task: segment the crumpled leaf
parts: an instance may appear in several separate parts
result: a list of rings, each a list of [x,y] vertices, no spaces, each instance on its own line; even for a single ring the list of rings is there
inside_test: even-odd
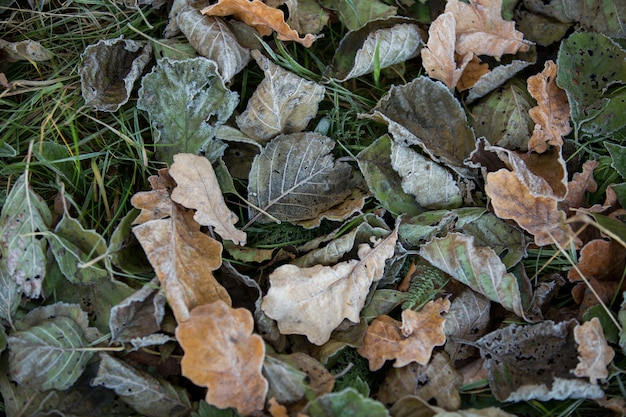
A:
[[[99,111],[115,112],[129,100],[135,82],[142,74],[152,55],[152,46],[148,43],[120,38],[99,41],[95,44],[88,46],[81,55],[83,61],[79,72],[81,79],[81,91],[86,104]]]
[[[46,240],[41,238],[39,234],[47,231],[52,222],[51,214],[48,207],[41,197],[30,188],[27,172],[16,180],[3,205],[0,215],[0,271],[13,279],[25,295],[31,298],[38,298],[41,293],[41,287],[46,274]]]
[[[422,36],[420,28],[414,21],[404,18],[395,17],[382,20],[374,20],[357,30],[348,32],[341,41],[336,51],[330,66],[326,68],[324,75],[342,81],[354,78],[373,72],[375,68],[382,69],[418,56],[422,42]]]
[[[158,379],[147,373],[140,371],[120,360],[114,358],[107,354],[102,353],[97,377],[90,383],[94,386],[100,385],[112,390],[126,403],[131,406],[140,414],[158,417],[174,416],[178,417],[187,416],[191,410],[191,404],[186,392],[182,388],[176,387],[168,382]]]
[[[264,144],[269,140],[281,133],[287,134],[303,131],[309,122],[317,113],[319,103],[324,97],[325,87],[314,82],[306,80],[276,65],[258,51],[252,51],[252,55],[259,66],[264,72],[265,77],[259,85],[248,102],[246,110],[236,118],[236,122],[242,132],[254,139],[260,144]]]
[[[352,167],[344,162],[335,162],[331,152],[335,143],[332,139],[312,132],[307,132],[279,136],[269,142],[260,154],[255,157],[249,176],[248,197],[252,204],[279,220],[294,221],[312,219],[327,209],[341,202],[351,194],[354,183],[352,179]],[[252,206],[249,209],[250,219],[263,222],[271,220]]]
[[[231,300],[227,292],[215,279],[211,272],[220,267],[222,261],[221,256],[222,248],[221,244],[200,231],[200,225],[193,221],[192,214],[172,204],[171,218],[151,220],[134,227],[133,231],[141,244],[155,270],[167,299],[179,324],[188,320],[190,310],[197,306],[219,300],[230,304]],[[136,200],[132,199],[133,204],[139,204]],[[137,208],[145,208],[140,206],[136,205]]]
[[[371,117],[389,124],[389,130],[395,142],[402,145],[419,145],[427,155],[437,162],[445,164],[462,176],[472,176],[471,171],[464,163],[465,159],[469,157],[475,147],[475,140],[472,130],[467,125],[465,113],[462,107],[445,85],[441,83],[422,76],[403,86],[392,86],[388,95],[381,99],[374,109]],[[429,96],[428,100],[422,99]]]
[[[389,414],[383,405],[379,402],[363,396],[353,388],[347,388],[339,392],[326,394],[309,402],[302,412],[311,417],[337,417],[351,415],[362,417],[387,417]]]
[[[178,13],[176,18],[178,26],[190,43],[199,54],[214,61],[223,80],[227,83],[249,63],[250,55],[248,50],[239,45],[234,35],[224,21],[216,17],[203,15],[196,7],[187,6]]]
[[[283,12],[278,9],[270,7],[259,0],[220,0],[215,4],[202,9],[202,14],[212,16],[232,16],[255,28],[261,36],[267,36],[271,34],[275,31],[279,40],[297,42],[308,48],[316,40],[316,36],[312,34],[306,34],[302,39],[297,32],[289,27],[285,21]]]
[[[491,321],[490,312],[491,303],[489,299],[470,289],[465,289],[456,297],[452,301],[450,309],[444,316],[446,320],[444,324],[444,333],[448,340],[445,346],[445,350],[453,361],[466,359],[472,355],[473,351],[473,347],[465,344],[456,342],[455,339],[474,341],[485,334]]]
[[[435,162],[427,158],[406,146],[399,145],[394,141],[391,145],[391,160],[392,166],[402,179],[402,187],[403,191],[414,196],[419,206],[430,209],[458,208],[463,202],[461,190],[450,172]]]
[[[268,383],[261,373],[265,354],[265,346],[261,337],[252,333],[254,324],[251,313],[244,308],[233,309],[221,301],[202,305],[192,310],[189,320],[176,328],[176,337],[185,352],[181,364],[183,375],[188,378],[197,385],[208,387],[205,401],[220,408],[233,407],[244,415],[263,409],[268,389]]]
[[[360,355],[368,359],[370,371],[374,371],[380,369],[388,359],[395,359],[394,367],[402,367],[412,362],[426,365],[430,360],[432,352],[435,346],[443,345],[447,339],[443,331],[445,318],[441,316],[441,312],[447,312],[450,307],[450,302],[447,298],[427,302],[418,312],[408,309],[402,311],[402,323],[386,315],[381,315],[374,320],[368,328],[363,341],[363,346],[357,350]]]
[[[597,380],[605,381],[609,374],[607,367],[612,361],[615,354],[613,350],[607,343],[600,320],[596,317],[574,328],[574,337],[576,341],[579,355],[579,362],[574,370],[574,374],[579,377],[588,377],[592,384],[597,384]]]
[[[559,88],[556,84],[557,68],[553,61],[546,61],[543,71],[539,74],[532,76],[528,79],[528,90],[533,97],[537,100],[538,106],[529,110],[529,115],[535,123],[534,131],[527,147],[532,151],[539,153],[544,153],[547,149],[547,145],[558,146],[562,146],[563,142],[562,137],[570,133],[572,129],[569,123],[569,105],[565,91]]]
[[[157,145],[157,154],[162,162],[171,163],[175,154],[184,152],[193,153],[202,152],[209,160],[214,161],[222,155],[226,146],[223,142],[215,138],[216,129],[229,119],[238,102],[238,94],[227,90],[214,62],[204,57],[198,57],[193,59],[179,60],[161,59],[150,73],[143,77],[136,108],[147,111],[157,134],[154,140]]]
[[[500,58],[503,54],[514,54],[520,51],[528,51],[530,43],[523,40],[523,34],[515,29],[515,23],[511,21],[505,21],[501,16],[502,0],[472,0],[467,4],[459,0],[451,0],[446,4],[445,11],[453,14],[456,21],[456,52],[462,56],[471,53],[478,55],[487,55]]]
[[[626,38],[626,29],[625,25],[626,15],[626,6],[623,2],[617,1],[587,0],[564,0],[563,5],[564,11],[567,16],[573,20],[579,22],[590,32],[599,32],[604,34],[613,38]]]
[[[456,30],[456,21],[454,15],[450,12],[441,14],[430,24],[428,41],[421,53],[422,59],[422,63],[427,72],[430,77],[441,81],[450,89],[454,89],[461,78],[466,67],[473,57],[473,53],[464,54],[458,65],[455,58]]]
[[[604,394],[599,386],[591,384],[580,379],[574,379],[571,372],[574,364],[578,363],[576,345],[572,331],[576,324],[575,319],[557,323],[548,320],[537,324],[526,326],[513,324],[488,334],[476,342],[481,351],[481,356],[485,359],[484,366],[488,373],[489,384],[494,395],[499,401],[518,401],[534,399],[545,401],[553,399],[592,398],[601,398]]]
[[[517,279],[512,273],[508,273],[503,263],[494,251],[490,247],[474,245],[474,237],[455,232],[441,238],[435,238],[420,247],[420,255],[433,265],[447,273],[457,280],[467,285],[475,291],[500,304],[520,317],[527,318],[527,313],[529,306],[530,295],[522,292],[527,286],[520,286]]]
[[[38,41],[30,40],[25,40],[17,42],[10,42],[0,39],[0,55],[6,62],[31,61],[38,62],[50,60],[53,56],[53,54],[41,45]]]
[[[311,343],[321,345],[328,341],[333,330],[346,318],[355,323],[359,322],[359,313],[363,307],[371,284],[381,279],[384,271],[385,261],[394,255],[397,232],[393,231],[387,238],[378,241],[373,247],[367,244],[360,244],[358,250],[359,261],[355,259],[338,263],[332,267],[320,265],[306,268],[300,268],[294,265],[283,265],[275,269],[269,276],[270,288],[260,305],[267,315],[277,321],[282,334],[305,334]],[[322,316],[319,311],[325,311]]]
[[[236,244],[244,245],[246,241],[246,233],[233,227],[239,219],[226,205],[218,181],[212,166],[207,158],[190,154],[176,154],[174,158],[174,164],[169,168],[169,173],[178,185],[173,190],[171,196],[172,200],[188,208],[197,210],[193,217],[199,225],[214,227],[215,232],[224,238],[232,241]]]

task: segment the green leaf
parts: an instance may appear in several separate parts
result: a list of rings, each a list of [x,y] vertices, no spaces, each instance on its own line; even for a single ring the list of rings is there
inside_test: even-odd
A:
[[[139,209],[132,209],[125,215],[112,233],[109,245],[107,250],[110,254],[111,263],[116,267],[125,272],[131,274],[138,274],[147,273],[153,270],[141,246],[132,231],[132,223],[139,213]]]
[[[312,417],[333,417],[348,416],[371,417],[384,417],[390,415],[382,403],[363,396],[353,388],[347,388],[340,392],[326,394],[321,396],[310,402],[304,409],[304,413]]]
[[[365,1],[359,0],[323,0],[318,2],[325,8],[337,11],[340,19],[347,28],[352,31],[356,30],[371,21],[378,19],[384,19],[397,14],[397,8],[388,5],[378,0],[369,0]]]
[[[191,410],[191,405],[186,392],[181,388],[176,387],[165,381],[160,380],[146,373],[137,370],[129,365],[106,354],[101,354],[101,360],[97,377],[92,381],[93,386],[101,385],[113,390],[129,405],[141,414],[153,417],[186,416]]]
[[[626,146],[622,146],[609,142],[605,142],[604,144],[607,149],[608,150],[612,160],[611,166],[618,172],[621,177],[626,179]]]
[[[50,211],[42,198],[32,191],[28,183],[27,173],[18,178],[6,199],[0,215],[0,248],[1,252],[0,269],[4,271],[17,283],[26,296],[33,298],[39,297],[43,280],[46,274],[45,261],[46,241],[39,235],[47,231],[52,221]]]
[[[216,129],[228,120],[239,100],[238,94],[227,89],[217,71],[216,63],[203,57],[183,60],[171,60],[167,58],[158,61],[156,67],[147,75],[143,77],[136,108],[149,112],[151,123],[157,131],[156,141],[159,160],[172,164],[174,155],[178,153],[204,153],[209,160],[214,161],[222,155],[226,146],[223,142],[215,138]]]
[[[14,332],[8,337],[10,370],[12,378],[19,383],[40,391],[52,389],[64,390],[70,387],[80,376],[94,353],[88,346],[88,342],[81,327],[77,322],[66,316],[59,316],[45,320],[39,324],[22,331]]]
[[[198,411],[191,414],[191,417],[242,417],[235,409],[229,408],[225,409],[221,409],[215,406],[209,404],[205,401],[203,399],[200,403]]]
[[[626,120],[623,116],[626,112],[626,89],[620,87],[626,83],[626,66],[623,62],[626,58],[626,52],[615,42],[602,34],[594,33],[574,33],[561,44],[557,60],[558,66],[557,85],[566,90],[570,104],[572,121],[576,130],[593,135],[608,135],[626,126]]]
[[[578,22],[590,32],[599,32],[611,37],[618,38],[626,38],[626,3],[619,0],[563,0],[564,13],[571,19]]]
[[[620,239],[622,243],[626,243],[626,223],[620,221],[606,216],[594,213],[589,213],[596,221],[600,226],[613,233]]]

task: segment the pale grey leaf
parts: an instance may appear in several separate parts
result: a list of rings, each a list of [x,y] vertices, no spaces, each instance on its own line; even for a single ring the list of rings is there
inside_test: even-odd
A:
[[[449,310],[445,315],[444,332],[449,340],[444,347],[453,361],[465,359],[471,356],[475,349],[468,345],[461,343],[455,342],[454,339],[461,339],[470,341],[474,341],[486,333],[487,327],[491,321],[490,312],[491,303],[487,298],[467,288],[460,295],[453,299]]]
[[[513,60],[510,64],[497,66],[490,72],[482,76],[470,90],[466,100],[467,103],[471,103],[477,99],[482,97],[502,85],[516,74],[522,70],[535,62],[535,59],[530,59],[528,60]]]

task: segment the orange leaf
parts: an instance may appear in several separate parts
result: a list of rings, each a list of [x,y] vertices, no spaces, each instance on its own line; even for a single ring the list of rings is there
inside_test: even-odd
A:
[[[259,0],[219,0],[217,4],[212,5],[205,8],[201,11],[203,15],[218,16],[227,16],[232,15],[237,19],[253,27],[263,36],[268,36],[274,31],[276,32],[279,40],[293,41],[297,42],[309,48],[316,39],[316,36],[312,34],[306,34],[303,38],[285,22],[283,13],[281,10],[268,6]]]
[[[460,79],[457,84],[458,91],[463,91],[472,88],[478,81],[482,76],[487,74],[490,72],[488,64],[480,62],[482,61],[475,55],[467,64]]]
[[[577,343],[578,356],[579,362],[574,370],[574,374],[579,377],[588,377],[592,384],[597,384],[597,379],[604,380],[608,377],[608,372],[607,365],[611,363],[615,354],[612,348],[608,346],[599,318],[595,317],[589,321],[575,327],[574,330],[574,336]]]
[[[456,21],[456,51],[460,56],[472,53],[476,55],[487,55],[500,57],[504,54],[514,54],[520,51],[529,51],[530,42],[523,40],[523,33],[516,31],[514,22],[503,20],[501,16],[501,0],[470,0],[469,5],[457,0],[449,0],[444,10],[453,14]]]
[[[402,323],[386,315],[382,315],[376,318],[368,328],[363,341],[363,346],[358,349],[358,353],[369,360],[370,370],[374,371],[381,368],[386,360],[395,358],[394,367],[401,367],[413,362],[424,365],[428,363],[434,347],[444,344],[446,339],[443,329],[445,318],[441,316],[441,312],[447,312],[451,302],[447,299],[439,299],[427,303],[420,311],[406,310],[402,311]]]
[[[573,282],[582,280],[581,273],[586,279],[594,278],[600,280],[606,279],[619,281],[626,262],[626,249],[618,243],[614,241],[609,241],[598,239],[587,242],[580,252],[579,260],[577,268],[572,268],[568,273],[568,279]]]
[[[528,92],[537,100],[538,106],[529,110],[529,114],[535,123],[534,132],[528,144],[529,150],[541,153],[547,151],[547,145],[557,146],[561,146],[563,143],[562,137],[570,133],[572,129],[569,123],[570,113],[570,108],[566,93],[556,85],[557,65],[551,61],[547,61],[542,72],[528,79]]]
[[[583,169],[582,173],[575,173],[572,180],[568,184],[568,189],[566,197],[563,201],[560,202],[560,206],[565,209],[582,207],[585,203],[586,192],[593,192],[597,191],[597,184],[593,177],[593,170],[600,164],[596,161],[592,160],[588,160],[583,165]]]
[[[262,367],[265,355],[265,346],[261,337],[252,333],[254,325],[252,314],[244,308],[233,309],[221,301],[196,307],[191,313],[189,320],[179,325],[176,331],[176,337],[185,352],[181,362],[182,374],[197,385],[209,387],[205,398],[207,402],[220,408],[235,407],[243,416],[263,409],[268,388],[268,383],[262,374]]]

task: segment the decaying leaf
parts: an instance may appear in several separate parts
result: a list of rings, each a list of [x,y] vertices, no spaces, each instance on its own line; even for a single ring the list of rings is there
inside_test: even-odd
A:
[[[332,139],[312,132],[280,135],[267,144],[263,151],[255,157],[249,176],[248,194],[250,202],[279,220],[296,221],[316,218],[319,214],[341,202],[352,193],[354,182],[351,178],[353,168],[345,162],[335,162],[331,152],[335,143]],[[267,222],[271,220],[251,206],[249,210],[251,220]]]
[[[600,0],[567,0],[563,2],[564,13],[573,20],[579,22],[590,31],[602,33],[613,38],[626,38],[626,29],[624,23],[626,16],[626,4],[619,1],[611,1],[607,2]]]
[[[359,260],[354,259],[331,266],[317,265],[306,268],[300,268],[294,265],[284,265],[279,267],[270,274],[270,288],[261,305],[266,314],[277,321],[282,334],[303,334],[314,344],[321,345],[328,341],[333,330],[346,318],[355,323],[360,322],[359,313],[363,307],[371,284],[382,278],[386,260],[394,254],[397,232],[393,231],[387,238],[378,241],[373,247],[367,244],[360,244],[358,250]]]
[[[234,225],[239,219],[226,205],[212,165],[207,158],[190,154],[176,154],[173,163],[168,172],[177,183],[171,195],[172,200],[190,209],[195,209],[194,220],[201,225],[214,227],[216,233],[224,238],[232,241],[236,244],[244,245],[246,241],[246,233],[235,228]]]
[[[369,360],[369,366],[372,371],[380,369],[388,359],[395,359],[394,367],[402,367],[412,362],[425,365],[429,362],[434,347],[444,344],[446,339],[443,329],[445,318],[440,314],[448,311],[450,304],[449,299],[439,299],[435,301],[430,301],[417,312],[409,309],[402,311],[402,323],[386,315],[379,316],[369,326],[363,341],[363,346],[358,349],[358,353]]]
[[[528,79],[528,90],[533,97],[537,100],[538,106],[529,110],[529,114],[535,123],[534,132],[528,144],[529,150],[540,153],[546,152],[548,145],[556,146],[560,146],[564,143],[562,137],[568,134],[572,129],[569,123],[569,115],[570,113],[569,104],[566,93],[556,85],[557,67],[553,61],[547,61],[542,72]]]
[[[283,12],[278,9],[270,7],[259,0],[220,0],[215,4],[202,9],[202,14],[212,16],[233,16],[237,19],[253,27],[263,36],[270,35],[274,30],[279,40],[292,41],[297,42],[309,48],[316,39],[316,36],[312,34],[306,34],[303,38],[285,22]]]
[[[193,221],[192,214],[174,205],[170,218],[149,221],[134,227],[133,231],[144,249],[161,283],[164,292],[178,322],[181,323],[189,319],[189,313],[194,307],[220,300],[230,304],[231,300],[227,292],[213,277],[212,272],[221,266],[221,254],[222,248],[221,244],[200,231],[200,225]]]
[[[566,197],[560,203],[561,208],[579,208],[585,206],[587,193],[592,193],[598,190],[597,184],[594,179],[593,174],[594,169],[600,164],[594,160],[587,160],[583,165],[582,172],[576,172],[573,176],[572,181],[568,182]]]
[[[446,4],[445,11],[453,14],[456,22],[456,52],[462,56],[472,53],[476,55],[486,55],[500,57],[504,54],[514,54],[520,51],[528,51],[530,43],[523,40],[523,34],[515,29],[515,23],[511,21],[505,21],[501,16],[502,0],[472,0],[467,4],[459,0],[451,0]]]
[[[53,56],[53,54],[41,45],[38,41],[30,40],[26,40],[15,42],[10,42],[0,39],[0,56],[8,62],[24,61],[24,60],[37,62],[50,60]]]
[[[489,299],[470,289],[465,289],[452,301],[451,306],[448,312],[445,316],[446,320],[444,324],[444,332],[448,339],[445,349],[453,361],[466,359],[472,355],[474,348],[468,345],[454,341],[456,339],[474,341],[486,333],[489,324],[491,320],[490,316],[491,304]]]
[[[202,305],[192,310],[189,320],[176,328],[176,337],[185,352],[181,364],[183,375],[188,378],[197,385],[209,387],[205,398],[207,402],[221,408],[233,407],[244,415],[263,409],[268,389],[268,383],[261,373],[265,354],[265,347],[262,337],[252,333],[254,325],[252,314],[244,308],[233,309],[220,300],[212,303]]]
[[[612,348],[608,345],[599,319],[595,316],[593,319],[575,327],[574,330],[574,337],[576,341],[579,355],[579,362],[574,370],[574,374],[579,377],[588,377],[592,384],[597,384],[597,380],[605,381],[609,374],[607,367],[611,362],[615,354]]]
[[[258,51],[255,50],[251,53],[259,66],[264,72],[264,79],[257,87],[253,95],[249,100],[246,109],[241,115],[237,116],[236,121],[241,131],[262,144],[282,133],[289,134],[303,131],[309,122],[317,113],[319,104],[324,97],[325,87],[317,83],[306,80],[288,71],[273,63]]]

